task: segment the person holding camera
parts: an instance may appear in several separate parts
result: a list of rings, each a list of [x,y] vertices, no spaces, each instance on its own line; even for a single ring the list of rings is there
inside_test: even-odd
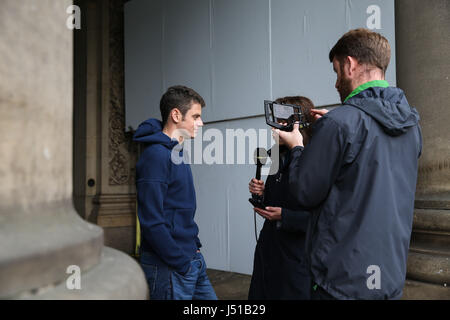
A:
[[[268,176],[265,185],[263,180],[252,179],[249,184],[249,192],[262,196],[265,209],[253,208],[257,213],[265,219],[255,250],[253,270],[249,292],[248,300],[309,299],[311,282],[305,258],[305,234],[310,214],[301,210],[289,195],[289,174],[288,169],[289,151],[283,140],[274,135],[275,140],[279,149],[279,170],[274,174]],[[299,96],[279,98],[275,102],[281,104],[289,104],[302,106],[302,112],[306,113],[307,120],[314,120],[309,111],[315,107],[309,98]],[[310,128],[301,129],[306,142],[311,134]],[[278,164],[277,160],[272,162]]]
[[[337,76],[335,86],[341,98],[342,105],[323,115],[317,114],[318,120],[313,127],[314,135],[307,147],[303,147],[302,135],[295,129],[291,132],[279,132],[280,137],[290,149],[289,174],[289,190],[296,203],[312,212],[306,246],[313,282],[311,299],[401,299],[406,275],[406,265],[412,229],[418,162],[422,149],[422,139],[417,110],[410,106],[402,90],[388,85],[384,78],[390,59],[390,46],[388,40],[380,34],[366,29],[355,29],[348,32],[341,37],[329,53],[329,59]]]

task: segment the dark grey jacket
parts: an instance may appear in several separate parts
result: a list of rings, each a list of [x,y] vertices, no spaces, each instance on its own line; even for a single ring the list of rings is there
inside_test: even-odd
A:
[[[290,191],[302,207],[313,212],[308,230],[306,248],[313,280],[333,296],[340,299],[396,299],[401,297],[406,274],[406,264],[412,227],[415,192],[419,158],[422,146],[421,130],[418,124],[419,116],[416,110],[409,106],[402,90],[392,87],[386,88],[374,87],[365,90],[350,99],[343,105],[329,112],[317,121],[313,129],[313,137],[306,148],[296,147],[291,151],[290,174]],[[381,285],[377,287],[377,274]]]

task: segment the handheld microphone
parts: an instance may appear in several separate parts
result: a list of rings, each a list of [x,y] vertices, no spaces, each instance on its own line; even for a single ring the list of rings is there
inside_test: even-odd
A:
[[[265,148],[256,148],[254,154],[254,163],[255,161],[257,167],[255,177],[258,180],[262,179],[261,178],[261,170],[262,166],[266,164],[268,156],[268,154]],[[263,202],[263,197],[257,194],[252,194],[252,198],[249,199],[249,202],[255,207],[257,207],[263,209],[265,208]]]

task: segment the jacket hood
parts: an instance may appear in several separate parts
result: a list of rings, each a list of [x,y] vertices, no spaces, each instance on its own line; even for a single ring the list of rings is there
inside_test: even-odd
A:
[[[137,142],[141,142],[151,144],[161,144],[165,146],[170,149],[171,149],[178,144],[178,141],[170,139],[167,135],[162,132],[162,124],[160,120],[154,119],[148,119],[140,124],[138,128],[133,136],[133,140]]]
[[[372,87],[365,90],[351,98],[344,104],[353,106],[365,112],[378,122],[386,133],[392,136],[398,136],[407,132],[409,128],[417,125],[420,119],[419,115],[416,109],[410,106],[402,90],[398,88],[392,87],[385,88],[379,87]]]

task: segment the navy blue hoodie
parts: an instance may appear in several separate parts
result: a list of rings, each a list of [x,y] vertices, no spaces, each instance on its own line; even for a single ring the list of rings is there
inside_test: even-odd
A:
[[[154,252],[165,264],[184,275],[189,269],[191,260],[201,245],[198,236],[198,225],[193,221],[196,208],[196,197],[191,170],[189,165],[179,161],[172,161],[172,150],[178,157],[183,157],[183,151],[174,151],[181,149],[178,141],[172,140],[162,132],[162,125],[160,121],[155,119],[148,119],[139,126],[134,136],[134,141],[143,143],[143,150],[136,166],[136,177],[138,212],[142,235],[141,250]]]
[[[345,104],[329,112],[314,124],[312,140],[305,148],[297,147],[291,151],[290,176],[290,191],[302,207],[312,211],[307,237],[307,253],[313,280],[333,296],[340,299],[395,299],[401,297],[406,275],[406,266],[413,219],[414,201],[419,158],[422,146],[418,112],[409,105],[402,90],[395,88],[371,87],[348,99]],[[377,267],[381,286],[377,287]]]

